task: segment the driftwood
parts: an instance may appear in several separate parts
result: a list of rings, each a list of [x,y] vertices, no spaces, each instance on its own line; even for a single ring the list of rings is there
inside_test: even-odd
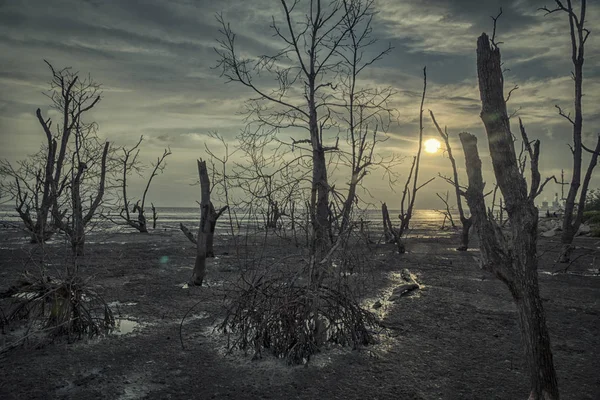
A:
[[[407,295],[417,289],[420,289],[420,285],[416,280],[413,274],[412,275],[408,269],[403,269],[401,272],[401,277],[404,283],[394,288],[393,292],[388,301],[393,302],[399,299],[403,296]]]

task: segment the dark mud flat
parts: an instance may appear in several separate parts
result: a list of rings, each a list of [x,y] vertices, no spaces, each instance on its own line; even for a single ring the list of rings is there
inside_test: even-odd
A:
[[[521,354],[515,308],[505,286],[478,268],[474,252],[456,253],[457,237],[413,238],[407,241],[408,254],[397,256],[393,246],[383,245],[373,249],[359,273],[365,275],[364,290],[367,305],[387,298],[401,269],[408,267],[425,287],[413,296],[401,298],[394,304],[383,301],[382,316],[389,333],[380,337],[382,343],[358,350],[331,348],[314,357],[308,365],[291,367],[268,355],[256,361],[239,353],[225,354],[226,337],[212,331],[222,314],[223,291],[238,277],[239,262],[232,247],[217,240],[217,259],[209,266],[208,287],[183,289],[191,273],[195,251],[181,234],[161,232],[148,235],[122,234],[91,239],[81,268],[84,275],[93,276],[97,289],[120,317],[141,323],[130,333],[70,344],[57,342],[39,347],[32,343],[4,354],[0,360],[0,399],[35,399],[58,398],[87,399],[227,399],[525,399],[528,395],[528,379]],[[585,256],[569,268],[570,274],[550,274],[559,244],[553,238],[540,241],[540,284],[550,331],[562,399],[600,399],[600,276],[592,275],[599,266]],[[7,288],[26,269],[35,270],[30,254],[36,250],[14,231],[6,230],[0,233],[0,290]],[[289,242],[279,241],[262,255],[275,259],[300,251]],[[52,264],[58,266],[65,260],[64,243],[48,245]],[[591,248],[600,246],[599,240],[579,237],[577,244]],[[195,305],[183,326],[184,350],[179,335],[180,319]]]

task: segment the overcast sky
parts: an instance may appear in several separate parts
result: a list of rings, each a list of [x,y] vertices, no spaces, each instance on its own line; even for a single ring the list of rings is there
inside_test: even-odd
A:
[[[220,35],[215,13],[222,13],[225,20],[231,22],[241,50],[248,56],[272,54],[280,47],[269,29],[271,18],[283,22],[280,2],[273,0],[85,0],[0,0],[0,157],[14,161],[36,151],[45,138],[34,115],[37,106],[47,113],[48,100],[41,93],[48,88],[49,72],[42,59],[47,59],[56,67],[70,66],[103,84],[104,97],[90,116],[100,125],[99,135],[118,145],[132,145],[142,134],[147,140],[143,149],[145,161],[155,159],[167,145],[173,150],[165,173],[157,178],[150,194],[151,200],[160,206],[194,206],[199,189],[189,185],[196,180],[195,158],[204,157],[203,145],[208,131],[216,130],[232,141],[244,125],[240,112],[251,92],[220,77],[214,48]],[[476,38],[484,31],[491,33],[492,16],[503,6],[504,14],[499,22],[498,35],[506,68],[505,80],[507,88],[519,85],[509,104],[509,112],[519,110],[531,138],[542,139],[542,175],[559,174],[562,167],[569,171],[571,161],[567,144],[571,142],[570,126],[556,114],[555,103],[571,110],[573,95],[567,16],[559,13],[547,16],[537,8],[554,5],[552,0],[376,0],[375,36],[381,41],[378,46],[393,45],[393,52],[364,75],[365,83],[375,86],[392,86],[397,92],[392,104],[399,112],[399,124],[391,126],[384,151],[394,151],[404,155],[414,155],[423,65],[428,67],[428,92],[425,109],[433,109],[440,124],[447,125],[452,136],[456,154],[460,154],[457,133],[466,130],[480,136],[480,151],[485,157],[487,144],[479,116],[480,108],[475,59]],[[588,146],[593,146],[595,134],[600,130],[600,35],[600,2],[588,1],[587,25],[592,32],[587,44],[584,71],[584,137]],[[377,170],[366,178],[375,202],[386,201],[391,208],[398,208],[398,195],[390,191]],[[439,154],[423,156],[422,179],[449,172],[449,161]],[[438,179],[424,189],[418,202],[421,208],[441,208],[434,192],[448,190],[447,184]],[[425,138],[438,137],[434,127],[426,117]],[[397,171],[405,176],[411,164],[406,161]],[[550,186],[542,196],[551,199],[557,188]],[[458,164],[464,171],[464,162],[460,156]]]

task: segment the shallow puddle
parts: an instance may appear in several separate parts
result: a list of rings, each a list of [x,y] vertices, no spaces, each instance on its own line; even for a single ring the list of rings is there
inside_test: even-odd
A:
[[[117,335],[123,335],[128,334],[133,332],[140,327],[144,325],[137,321],[123,318],[115,319],[115,328],[112,334]]]
[[[130,306],[134,306],[138,304],[137,302],[130,302],[122,303],[118,301],[114,301],[108,304],[109,307],[117,307]]]

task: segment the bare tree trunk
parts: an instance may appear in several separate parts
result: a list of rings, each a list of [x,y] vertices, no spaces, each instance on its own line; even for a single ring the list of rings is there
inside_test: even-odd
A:
[[[350,216],[352,209],[353,204],[356,198],[356,187],[358,183],[358,176],[354,173],[350,184],[348,190],[348,194],[343,206],[342,211],[342,218],[339,230],[338,231],[339,235],[340,233],[345,232],[350,222]]]
[[[382,217],[384,233],[384,236],[387,243],[392,243],[394,240],[394,236],[392,232],[393,229],[391,223],[386,203],[382,203]]]
[[[53,208],[53,214],[56,226],[63,231],[69,236],[73,253],[76,257],[84,255],[85,239],[85,228],[91,221],[102,201],[105,190],[107,159],[110,143],[106,142],[104,146],[102,155],[99,186],[86,214],[83,213],[83,205],[81,197],[81,186],[87,166],[84,162],[79,162],[77,171],[71,183],[71,196],[72,220],[69,224],[64,221],[65,212],[61,213],[55,200],[55,204]],[[78,154],[74,153],[74,158],[78,158]]]
[[[533,201],[539,188],[532,186],[528,195],[526,182],[519,169],[503,92],[503,81],[500,52],[496,45],[490,42],[487,35],[483,34],[477,41],[477,66],[482,104],[481,117],[486,128],[492,161],[497,182],[505,200],[512,233],[507,237],[493,219],[488,218],[483,193],[484,186],[476,137],[466,132],[459,134],[464,149],[469,185],[466,193],[473,220],[481,242],[481,264],[507,285],[517,306],[521,336],[530,377],[531,391],[529,400],[557,400],[559,396],[556,374],[553,363],[549,337],[543,308],[539,294],[537,267],[537,235],[538,213]],[[536,173],[537,165],[531,162],[532,176]]]
[[[554,367],[549,335],[548,333],[544,309],[539,294],[537,272],[533,271],[529,276],[520,277],[525,283],[518,288],[513,296],[517,306],[522,341],[532,386],[529,399],[536,400],[555,400],[559,398],[558,385]]]
[[[327,169],[326,164],[325,151],[320,140],[320,133],[317,121],[317,115],[313,100],[309,101],[310,115],[310,124],[312,151],[313,170],[311,200],[311,207],[310,211],[313,215],[313,243],[312,247],[314,256],[316,260],[322,260],[327,244],[327,237],[329,230],[329,187],[327,179]],[[318,286],[324,277],[321,265],[315,265],[311,279]],[[313,84],[309,87],[314,88],[314,81]]]
[[[128,221],[129,225],[135,228],[141,233],[148,233],[147,225],[147,221],[145,215],[144,216],[145,211],[143,206],[140,206],[139,201],[133,206],[133,212],[138,214],[136,222],[132,220]]]
[[[387,243],[396,243],[399,254],[403,254],[406,251],[404,243],[402,241],[400,230],[393,228],[389,214],[389,212],[386,204],[384,202],[382,205],[382,212],[384,228],[384,233]]]
[[[461,218],[462,229],[461,230],[461,245],[456,249],[459,251],[467,251],[469,246],[469,232],[472,225],[472,219],[470,218]]]
[[[202,285],[206,272],[206,265],[208,236],[210,233],[210,223],[209,218],[212,205],[210,201],[210,182],[205,161],[198,160],[197,164],[201,188],[201,200],[200,205],[201,215],[197,237],[197,252],[193,274],[192,278],[193,284],[200,286]]]
[[[69,232],[73,254],[76,256],[82,256],[84,252],[85,234],[83,215],[83,211],[80,192],[81,188],[81,179],[84,172],[87,167],[85,164],[80,162],[78,166],[77,172],[72,184],[72,196],[73,218],[71,232]]]
[[[454,158],[448,135],[447,130],[442,131],[442,130],[438,124],[432,111],[430,109],[430,115],[440,136],[444,141],[449,160],[450,160],[453,171],[453,175],[452,179],[448,178],[444,178],[448,182],[452,184],[455,190],[455,194],[459,213],[459,217],[462,225],[461,240],[461,245],[456,249],[459,251],[467,251],[469,243],[469,231],[472,224],[471,218],[466,218],[462,202],[462,197],[464,193],[461,189],[459,181],[455,158]]]
[[[152,220],[153,224],[152,225],[152,229],[155,230],[158,217],[157,211],[153,203],[151,203],[152,215]]]
[[[206,274],[206,257],[214,257],[213,244],[213,238],[217,220],[220,216],[229,206],[224,206],[217,213],[210,199],[210,181],[205,161],[198,159],[198,170],[201,188],[201,203],[200,201],[201,216],[196,241],[197,252],[192,279],[193,285],[201,286]],[[190,237],[183,228],[183,225],[180,225],[186,236]]]
[[[572,249],[572,242],[580,227],[589,183],[589,178],[581,182],[582,168],[582,159],[583,149],[593,154],[586,172],[586,178],[591,175],[597,163],[598,151],[600,151],[600,134],[597,140],[596,150],[592,150],[585,147],[582,140],[583,122],[582,108],[583,88],[583,71],[585,48],[585,44],[590,34],[589,30],[585,28],[586,8],[587,0],[581,0],[579,16],[576,12],[570,0],[565,3],[558,0],[555,0],[556,8],[552,9],[542,8],[549,14],[557,12],[565,12],[569,18],[571,46],[571,58],[574,69],[572,74],[574,82],[574,115],[572,119],[570,113],[566,113],[557,105],[558,113],[572,125],[573,144],[571,148],[573,159],[573,171],[564,211],[561,239],[563,249],[559,262],[569,262]],[[579,201],[576,199],[579,192]]]
[[[546,324],[544,311],[539,294],[537,271],[537,210],[533,204],[520,204],[515,214],[511,215],[512,240],[506,239],[498,225],[487,217],[483,194],[484,183],[481,173],[481,165],[476,146],[477,141],[476,137],[465,132],[460,134],[465,153],[467,170],[469,177],[469,188],[467,192],[467,199],[481,243],[482,266],[494,274],[507,285],[517,306],[522,343],[531,382],[531,393],[529,399],[536,400],[555,400],[559,399],[556,374],[553,364],[549,336]]]
[[[50,129],[51,124],[50,120],[44,120],[41,114],[39,107],[36,111],[36,115],[46,135],[48,147],[43,182],[43,191],[41,204],[37,211],[35,227],[31,233],[31,243],[35,243],[44,242],[52,236],[53,231],[49,225],[49,217],[53,203],[53,189],[54,171],[56,162],[57,142],[52,136]],[[30,222],[29,211],[26,212],[27,217]],[[16,210],[21,214],[20,208]]]

